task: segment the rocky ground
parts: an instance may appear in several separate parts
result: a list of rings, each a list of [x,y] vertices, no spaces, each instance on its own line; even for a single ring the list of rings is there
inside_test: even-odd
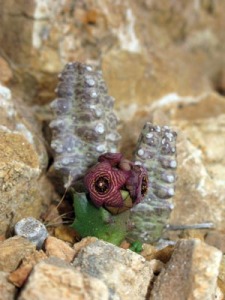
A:
[[[118,247],[92,237],[85,238],[81,241],[73,244],[51,236],[46,239],[43,250],[36,251],[34,244],[19,236],[14,236],[0,243],[1,254],[0,261],[1,294],[0,299],[77,299],[182,299],[223,299],[225,280],[225,262],[221,251],[196,238],[182,239],[177,242],[175,246],[168,246],[160,250],[150,245],[145,244],[140,255],[126,249],[125,244]]]
[[[0,239],[0,299],[180,299],[225,299],[225,160],[224,152],[225,138],[225,35],[224,2],[211,0],[175,1],[142,0],[107,1],[71,1],[31,1],[27,4],[17,0],[6,1],[0,0]],[[210,231],[192,231],[166,234],[177,244],[162,249],[146,244],[140,255],[125,249],[130,247],[125,241],[120,248],[93,238],[87,238],[78,242],[76,234],[67,227],[62,226],[63,219],[61,215],[71,210],[65,198],[58,209],[61,196],[56,191],[62,192],[49,175],[52,157],[48,142],[49,132],[47,124],[51,118],[47,104],[55,98],[54,90],[57,83],[57,76],[66,62],[75,60],[90,63],[102,70],[111,95],[116,98],[116,111],[121,120],[120,131],[122,136],[121,151],[130,158],[142,126],[147,120],[162,125],[171,125],[178,133],[178,177],[174,201],[175,205],[169,224],[190,224],[208,221],[213,222],[215,229]],[[24,238],[12,235],[14,226],[20,219],[30,215],[44,222],[50,234],[41,250],[37,250],[33,244]]]

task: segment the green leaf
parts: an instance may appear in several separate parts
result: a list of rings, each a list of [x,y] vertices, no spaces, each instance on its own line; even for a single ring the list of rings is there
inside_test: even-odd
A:
[[[94,236],[98,238],[114,244],[119,245],[124,239],[126,235],[127,231],[127,226],[129,219],[130,212],[129,210],[117,215],[113,215],[102,207],[98,208],[93,205],[87,198],[85,193],[74,193],[73,198],[74,200],[75,220],[72,226],[82,237],[90,236]]]
[[[143,249],[143,243],[139,241],[134,241],[136,242],[133,242],[129,248],[131,250],[137,253],[140,253]]]

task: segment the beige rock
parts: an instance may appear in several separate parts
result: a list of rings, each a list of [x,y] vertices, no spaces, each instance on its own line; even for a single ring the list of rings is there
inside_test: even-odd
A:
[[[83,238],[80,242],[75,243],[73,247],[75,251],[75,255],[76,255],[84,248],[90,244],[96,242],[97,240],[97,238],[95,237],[87,237]]]
[[[46,259],[47,259],[47,255],[41,250],[42,251],[36,251],[25,257],[22,262],[18,269],[17,269],[9,274],[11,275],[8,276],[8,280],[16,286],[19,287],[21,287],[27,279],[34,266],[40,261]]]
[[[145,299],[148,291],[148,287],[153,276],[153,272],[150,267],[150,263],[146,261],[143,257],[129,250],[122,249],[111,244],[98,240],[97,241],[88,245],[80,251],[73,262],[73,266],[80,269],[82,273],[84,273],[102,280],[107,285],[111,299],[132,299],[141,300]]]
[[[61,240],[51,236],[50,236],[46,239],[45,244],[45,251],[48,256],[55,256],[63,260],[70,262],[72,261],[75,255],[75,250],[72,248],[65,242]]]
[[[170,222],[178,224],[193,223],[197,223],[207,221],[212,221],[219,230],[225,229],[225,211],[221,206],[225,201],[225,196],[223,192],[225,179],[225,159],[224,155],[225,133],[224,129],[225,119],[225,105],[224,98],[215,93],[211,93],[195,98],[191,97],[183,98],[176,95],[172,95],[164,98],[152,106],[153,115],[160,111],[168,116],[172,126],[178,130],[178,142],[177,146],[178,160],[178,177],[175,196],[174,198],[175,208],[172,213]]]
[[[15,298],[16,291],[16,287],[7,280],[8,274],[7,272],[1,272],[0,270],[0,300],[14,300]]]
[[[14,224],[23,217],[32,216],[38,218],[45,205],[50,202],[52,193],[52,188],[50,184],[42,173],[45,169],[47,165],[47,155],[37,123],[32,119],[28,121],[23,114],[20,116],[20,110],[28,115],[29,109],[21,105],[18,111],[14,104],[10,90],[0,85],[0,191],[1,195],[0,204],[0,234],[5,234],[7,230],[11,230]]]
[[[224,255],[225,251],[225,234],[224,232],[212,231],[206,235],[205,241],[206,243],[219,249]]]
[[[174,246],[169,245],[159,250],[158,250],[154,247],[150,245],[145,244],[144,246],[143,244],[143,250],[141,253],[141,255],[145,257],[145,259],[149,261],[154,260],[152,259],[158,260],[164,263],[166,263],[169,261],[174,250]]]
[[[50,300],[52,299],[57,300],[67,299],[68,300],[98,300],[100,299],[105,300],[109,299],[108,290],[104,283],[97,279],[89,276],[71,268],[67,267],[61,263],[61,265],[57,264],[53,261],[46,261],[36,265],[18,299],[21,300],[37,300],[41,299]]]
[[[201,299],[210,300],[214,299],[217,292],[217,278],[219,274],[219,270],[222,254],[219,250],[204,243],[196,239],[191,240],[182,240],[177,243],[171,259],[164,270],[160,274],[155,282],[149,299],[155,300],[170,299],[176,300],[181,299]]]
[[[21,262],[22,260],[26,255],[30,254],[35,251],[36,248],[34,244],[30,242],[26,239],[22,237],[16,236],[13,237],[6,240],[0,244],[0,269],[1,271],[10,272],[15,270]]]
[[[223,255],[222,260],[220,266],[219,274],[218,279],[218,286],[220,287],[222,294],[223,292],[224,298],[225,296],[225,255]]]
[[[99,1],[85,0],[72,5],[70,0],[58,3],[52,0],[48,1],[33,0],[27,5],[16,0],[6,1],[1,0],[0,31],[0,42],[4,54],[14,67],[20,84],[19,88],[23,90],[27,101],[43,103],[54,97],[53,91],[56,84],[56,75],[67,61],[75,60],[91,62],[98,66],[102,65],[112,95],[118,99],[117,105],[135,103],[147,104],[164,95],[175,91],[183,95],[196,95],[208,90],[217,89],[220,93],[224,92],[223,76],[225,63],[224,54],[224,5],[223,1],[184,1],[175,2],[171,1],[143,0],[139,1],[129,0],[119,1],[116,6],[110,1]]]
[[[0,56],[0,82],[4,84],[8,83],[12,78],[13,74],[12,75],[12,71],[9,66],[7,62]]]

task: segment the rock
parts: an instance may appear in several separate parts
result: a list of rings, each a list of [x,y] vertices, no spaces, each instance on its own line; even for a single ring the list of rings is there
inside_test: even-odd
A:
[[[24,114],[25,111],[29,116],[29,109],[24,107],[21,103],[18,110],[14,103],[11,93],[9,89],[0,85],[0,191],[1,195],[0,206],[0,235],[10,232],[17,221],[27,216],[32,216],[38,218],[44,206],[50,202],[53,192],[52,187],[46,178],[43,174],[48,162],[48,158],[39,129],[38,125],[32,117],[28,120]],[[20,109],[23,114],[20,114]]]
[[[214,299],[217,292],[217,280],[222,254],[219,250],[204,243],[196,239],[190,240],[182,240],[177,243],[171,259],[164,269],[157,278],[155,282],[149,299],[153,300],[170,299],[176,300],[177,299]]]
[[[163,248],[159,250],[158,250],[154,247],[150,245],[144,244],[143,246],[143,250],[141,253],[141,254],[145,259],[149,261],[154,260],[152,259],[158,260],[164,263],[166,263],[169,261],[174,250],[174,246],[170,245]]]
[[[7,62],[0,56],[0,82],[4,84],[8,83],[12,78],[13,74],[12,71],[9,66]]]
[[[62,225],[60,225],[56,227],[54,233],[55,237],[69,243],[73,244],[77,241],[79,236],[77,232],[72,228],[68,226]]]
[[[145,299],[150,281],[153,276],[153,272],[150,267],[150,263],[146,261],[143,257],[129,250],[125,250],[100,240],[98,240],[82,248],[74,260],[73,266],[81,271],[81,272],[102,280],[107,285],[110,296],[113,299]]]
[[[68,244],[61,240],[51,236],[50,236],[46,239],[45,244],[45,251],[48,256],[54,256],[66,261],[71,262],[73,259],[75,255],[75,250],[68,245]]]
[[[8,274],[7,272],[1,272],[0,270],[0,300],[14,300],[16,295],[16,287],[11,283],[7,280]]]
[[[220,266],[219,274],[218,279],[218,285],[221,290],[221,291],[223,294],[225,298],[225,255],[223,255],[222,260]]]
[[[43,244],[46,239],[48,235],[48,233],[46,227],[39,221],[32,217],[27,217],[29,218],[24,218],[17,222],[14,228],[15,234],[23,237],[34,243],[36,245],[37,249],[41,249]]]
[[[88,246],[88,245],[97,241],[98,239],[95,237],[87,237],[83,238],[80,242],[75,243],[73,247],[75,251],[75,256],[84,248]]]
[[[24,284],[33,268],[38,262],[47,258],[46,254],[41,250],[42,251],[36,251],[25,257],[22,262],[18,269],[17,269],[9,274],[11,275],[8,276],[8,280],[15,285],[15,286],[20,287]]]
[[[56,75],[67,61],[76,60],[90,62],[98,66],[102,65],[111,94],[118,99],[117,106],[133,103],[146,104],[169,93],[176,91],[182,95],[195,95],[214,89],[224,93],[224,82],[223,77],[225,61],[224,56],[224,37],[223,33],[224,21],[223,13],[225,4],[221,1],[179,2],[168,1],[146,0],[135,2],[128,0],[121,2],[116,6],[110,2],[85,0],[74,6],[67,0],[59,4],[52,0],[47,2],[31,0],[28,5],[13,0],[9,2],[1,1],[0,28],[0,43],[4,54],[17,70],[18,81],[27,101],[43,103],[54,98],[53,92],[56,81]],[[6,40],[4,32],[8,32]]]
[[[109,296],[107,288],[104,283],[97,279],[81,273],[77,270],[70,268],[62,261],[51,260],[47,260],[44,262],[42,262],[36,265],[29,278],[18,299],[19,300],[26,300],[30,299],[35,300],[41,299],[50,300],[52,299],[57,300],[67,299],[68,300],[97,300],[101,299],[104,300],[108,300]]]
[[[225,226],[225,210],[221,206],[225,201],[225,196],[223,192],[223,184],[225,181],[225,160],[224,155],[225,133],[224,129],[225,119],[225,105],[224,98],[214,93],[210,93],[199,97],[182,98],[174,95],[169,98],[164,98],[157,103],[152,105],[153,117],[160,111],[167,115],[170,120],[170,124],[178,129],[178,142],[177,146],[178,160],[178,168],[177,172],[178,178],[176,186],[176,191],[174,199],[175,208],[171,216],[170,223],[181,224],[201,223],[207,221],[211,221],[218,230],[223,230]]]
[[[35,251],[35,245],[24,238],[22,237],[16,236],[6,240],[0,244],[0,254],[1,252],[0,259],[0,271],[9,272],[14,271],[18,266],[21,262],[24,257],[29,254]]]
[[[217,248],[224,254],[225,252],[225,233],[223,232],[215,231],[211,231],[206,235],[205,242],[208,244]]]

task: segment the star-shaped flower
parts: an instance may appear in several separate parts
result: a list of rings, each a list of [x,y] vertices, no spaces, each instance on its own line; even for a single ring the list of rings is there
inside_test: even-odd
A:
[[[148,186],[148,179],[147,172],[144,167],[138,166],[132,162],[123,158],[123,155],[119,153],[106,153],[101,155],[98,160],[99,162],[88,171],[84,178],[84,183],[88,191],[91,201],[98,207],[104,206],[117,207],[119,208],[124,206],[124,200],[122,197],[121,190],[125,190],[129,192],[133,205],[139,203],[146,193]]]

